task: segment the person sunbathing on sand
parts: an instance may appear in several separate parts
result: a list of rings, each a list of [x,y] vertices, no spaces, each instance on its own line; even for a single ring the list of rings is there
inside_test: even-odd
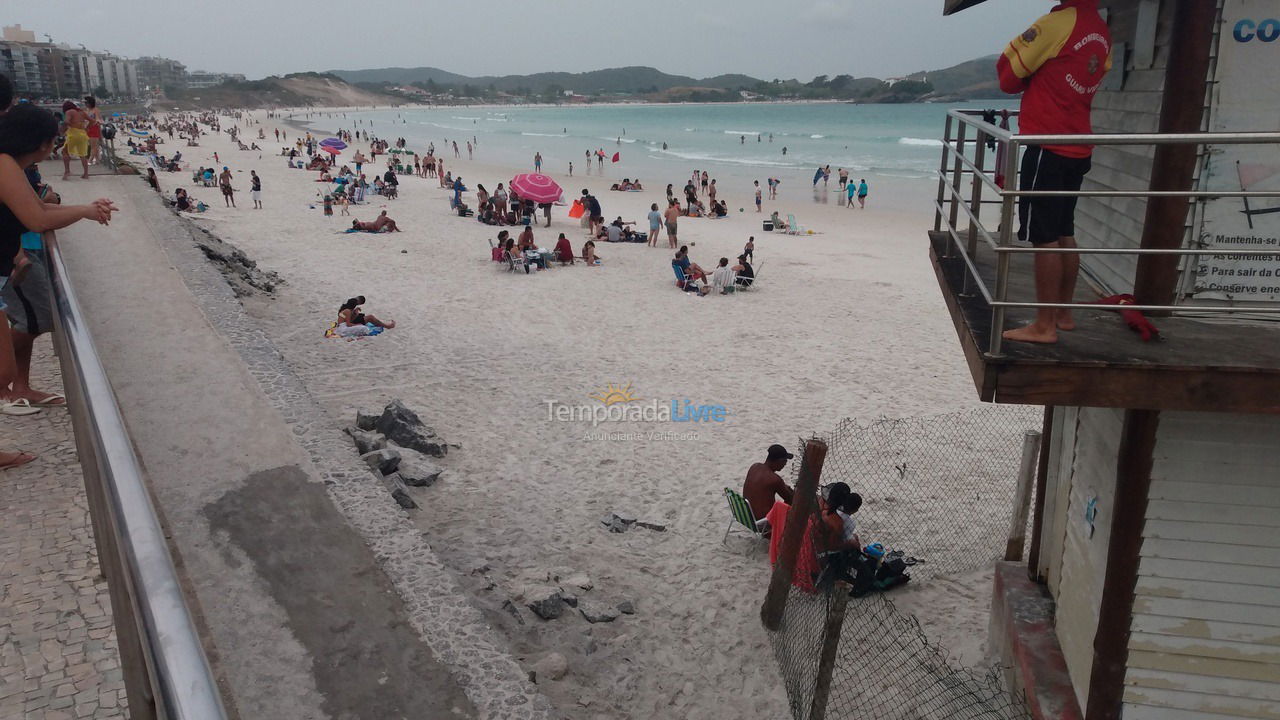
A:
[[[385,210],[373,221],[365,222],[357,220],[353,220],[353,229],[370,232],[399,232],[400,230],[395,221],[389,218]]]
[[[366,300],[363,295],[348,299],[341,305],[338,315],[338,321],[339,325],[351,326],[371,324],[375,326],[390,329],[395,328],[395,322],[391,320],[384,321],[371,314],[363,313],[361,306]]]

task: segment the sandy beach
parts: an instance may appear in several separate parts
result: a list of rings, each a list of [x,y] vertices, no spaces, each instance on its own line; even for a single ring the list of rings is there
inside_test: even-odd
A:
[[[400,176],[400,199],[351,207],[351,217],[322,216],[315,173],[287,168],[272,130],[298,131],[259,111],[241,131],[265,149],[240,152],[226,135],[202,137],[197,149],[170,140],[160,151],[180,149],[190,165],[212,165],[215,150],[236,179],[238,209],[225,208],[216,188],[191,188],[190,173],[159,173],[165,195],[182,186],[211,207],[193,221],[231,243],[286,282],[271,297],[246,297],[246,305],[339,427],[351,423],[358,409],[372,410],[400,397],[451,444],[440,483],[414,490],[414,520],[520,660],[531,668],[550,652],[568,659],[565,678],[538,684],[565,717],[783,718],[787,702],[757,614],[769,573],[765,547],[740,534],[721,544],[728,518],[722,488],[739,488],[746,470],[775,441],[797,450],[799,437],[830,429],[843,417],[934,415],[978,404],[925,251],[935,187],[923,180],[879,185],[866,210],[846,210],[830,192],[817,203],[808,188],[787,187],[757,215],[747,187],[721,188],[732,212],[726,220],[681,219],[680,238],[695,262],[710,270],[720,257],[734,258],[753,234],[758,285],[749,292],[699,298],[675,289],[667,245],[597,243],[604,264],[513,274],[490,260],[489,243],[499,229],[448,212],[448,194],[435,179]],[[979,573],[903,594],[901,606],[916,609],[947,600],[946,624],[924,622],[968,662],[980,662],[990,575]],[[549,416],[549,404],[586,405],[610,386],[629,387],[639,400],[725,406],[724,422],[565,423]],[[576,612],[546,622],[523,610],[519,619],[503,608],[576,573],[590,578],[580,600],[612,605],[630,600],[636,614],[592,625]],[[590,177],[550,173],[573,198],[585,187],[595,192],[609,221],[619,215],[645,229],[650,202],[665,206],[664,186],[689,177],[646,178],[646,192],[610,192],[606,187],[627,174],[621,166]],[[366,311],[399,323],[393,331],[352,342],[322,337],[342,300],[364,294]],[[488,189],[530,170],[485,157],[483,146],[476,160],[446,158],[446,169]],[[549,248],[563,231],[578,251],[585,233],[563,206],[554,208],[551,228],[535,227],[537,245]],[[816,234],[799,236],[761,232],[761,220],[774,210],[793,214]],[[384,208],[404,231],[391,234],[346,234],[352,218],[370,220]],[[599,521],[614,511],[666,527],[610,534]],[[264,209],[254,211],[248,192],[250,169],[262,177]]]

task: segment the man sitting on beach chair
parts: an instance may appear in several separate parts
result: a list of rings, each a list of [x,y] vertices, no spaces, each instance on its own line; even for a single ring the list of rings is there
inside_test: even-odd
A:
[[[793,456],[782,445],[774,444],[768,448],[766,462],[753,464],[748,470],[743,487],[742,494],[750,506],[754,517],[762,519],[758,521],[762,531],[768,530],[766,517],[774,505],[776,496],[788,503],[792,503],[794,492],[778,474]]]

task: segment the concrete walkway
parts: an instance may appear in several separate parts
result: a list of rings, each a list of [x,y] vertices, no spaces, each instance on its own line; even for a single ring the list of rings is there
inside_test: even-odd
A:
[[[195,246],[192,226],[163,207],[139,178],[121,175],[68,183],[59,188],[69,203],[110,196],[123,209],[108,229],[82,223],[58,234],[70,271],[165,524],[229,708],[243,718],[550,718],[551,711],[384,488],[358,461],[335,419],[327,418],[244,311],[219,273]]]
[[[66,408],[50,408],[37,415],[21,417],[0,416],[0,449],[20,449],[38,455],[36,462],[0,473],[0,720],[93,718],[107,720],[126,718],[124,690],[106,583],[100,572],[69,416]],[[60,392],[62,386],[51,344],[46,336],[38,340],[33,358],[32,385],[45,391]]]

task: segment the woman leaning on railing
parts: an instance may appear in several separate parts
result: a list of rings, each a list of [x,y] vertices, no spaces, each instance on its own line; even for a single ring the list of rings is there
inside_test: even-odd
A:
[[[8,78],[0,74],[0,291],[9,283],[19,284],[29,264],[21,246],[22,234],[29,232],[42,232],[63,228],[87,218],[106,225],[116,208],[109,199],[99,199],[87,205],[65,206],[45,202],[37,194],[27,170],[50,156],[59,128],[59,122],[52,113],[29,104],[21,104],[9,110],[13,97],[13,87]],[[8,318],[0,298],[0,411],[7,415],[24,415],[35,411],[28,402],[14,396],[12,387],[17,371]],[[0,451],[0,471],[32,462],[36,458],[29,453]]]

